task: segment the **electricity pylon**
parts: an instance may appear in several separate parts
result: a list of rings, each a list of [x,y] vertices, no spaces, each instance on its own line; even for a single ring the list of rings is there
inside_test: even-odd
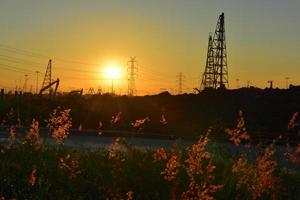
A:
[[[128,96],[135,96],[136,94],[136,89],[135,80],[137,75],[136,58],[137,57],[130,57],[130,59],[128,69]]]
[[[178,95],[182,94],[183,93],[183,89],[184,75],[182,73],[181,71],[177,77],[178,77]]]

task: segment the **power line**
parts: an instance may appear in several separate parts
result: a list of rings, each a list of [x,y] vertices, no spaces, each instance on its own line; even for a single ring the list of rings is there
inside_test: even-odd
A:
[[[23,69],[19,68],[9,65],[2,63],[0,63],[1,69],[12,71],[22,73],[34,73],[34,71],[28,70]]]
[[[50,57],[42,54],[40,54],[30,51],[11,47],[7,45],[0,44],[0,50],[1,48],[5,50],[14,52],[15,53],[20,54],[37,58],[48,58]],[[75,64],[84,65],[97,66],[99,67],[100,65],[96,63],[92,63],[80,61],[70,60],[54,57],[53,61],[54,60],[57,62],[62,62]],[[143,66],[142,71],[147,71],[147,73],[151,73],[152,74],[161,76],[161,72],[156,71],[152,69],[151,70],[144,67]],[[88,72],[85,70],[80,70],[72,68],[64,68],[60,67],[59,69],[72,70],[70,69],[83,72]],[[164,77],[165,77],[169,76],[170,78],[173,76],[169,75],[165,75]],[[39,66],[41,66],[44,64],[38,63]],[[94,73],[94,71],[89,71],[92,73]]]
[[[14,57],[1,54],[0,53],[0,57],[3,57],[0,59],[4,60],[8,60],[6,61],[10,62],[24,64],[28,64],[33,65],[42,66],[43,64],[35,62],[22,59]]]
[[[12,63],[16,66],[9,64],[0,63],[0,69],[8,70],[16,72],[30,74],[34,74],[38,71],[40,71],[45,64],[43,64],[39,61],[44,60],[49,58],[49,56],[31,51],[12,47],[7,45],[0,44],[0,50],[8,52],[15,54],[20,56],[15,56],[0,54],[0,59],[4,62]],[[138,80],[150,81],[154,82],[150,84],[162,84],[167,85],[173,81],[173,75],[162,73],[156,70],[151,69],[143,67],[139,69],[141,69],[141,78]],[[72,71],[72,73],[78,73],[83,74],[81,73],[93,74],[98,73],[96,74],[106,73],[102,71],[81,69],[75,68],[73,65],[72,67],[60,66],[62,64],[58,64],[55,71]],[[55,61],[59,63],[67,63],[79,65],[85,65],[101,67],[101,65],[94,63],[84,62],[76,60],[71,60],[54,57]],[[65,79],[90,80],[107,80],[109,79],[104,79],[82,78],[82,76],[66,76],[62,74],[60,75]],[[24,69],[24,65],[29,66]],[[26,55],[26,59],[22,58]],[[135,76],[134,79],[129,79],[135,81]],[[30,57],[32,59],[27,59]],[[134,70],[134,75],[136,72]],[[19,66],[21,67],[14,67]]]

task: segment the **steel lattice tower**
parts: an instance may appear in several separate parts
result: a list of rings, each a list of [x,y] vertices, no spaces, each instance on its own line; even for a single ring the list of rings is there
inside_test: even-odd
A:
[[[178,95],[184,94],[183,93],[183,88],[184,76],[181,71],[178,76]]]
[[[46,71],[43,82],[42,87],[43,88],[51,84],[52,79],[51,75],[52,77],[52,60],[50,59],[48,63]],[[51,86],[48,90],[50,94],[52,90],[52,87]]]
[[[203,75],[202,81],[201,84],[201,89],[210,88],[215,88],[213,89],[229,87],[228,86],[228,79],[227,56],[226,42],[225,33],[225,20],[224,13],[222,13],[219,17],[218,21],[213,38],[212,38],[211,34],[209,37],[207,57],[205,71]]]
[[[212,35],[210,32],[209,36],[208,43],[207,55],[205,71],[203,75],[201,84],[200,89],[209,88],[215,88],[214,84],[215,76],[214,63],[214,59],[213,44]]]
[[[228,87],[228,79],[227,58],[226,42],[225,33],[225,20],[224,13],[222,13],[219,17],[219,19],[216,28],[213,40],[213,48],[215,53],[214,58],[215,77],[214,82],[215,80],[215,88],[222,87]]]
[[[136,62],[136,57],[131,57],[129,62],[128,73],[128,96],[134,96],[136,95],[136,91],[135,78],[137,74],[136,73],[137,67],[135,66]]]

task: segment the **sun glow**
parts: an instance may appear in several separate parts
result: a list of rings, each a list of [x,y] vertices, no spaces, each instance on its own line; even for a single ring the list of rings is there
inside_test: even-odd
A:
[[[117,79],[121,78],[122,73],[121,68],[120,66],[116,65],[107,65],[104,70],[104,78],[109,79]]]

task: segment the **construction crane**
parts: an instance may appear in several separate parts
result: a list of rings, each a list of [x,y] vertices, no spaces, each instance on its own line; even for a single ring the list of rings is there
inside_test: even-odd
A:
[[[55,85],[55,89],[54,90],[50,90],[50,94],[49,92],[50,96],[51,94],[56,95],[57,90],[59,85],[60,80],[58,78],[57,80],[50,82],[51,83],[47,85],[40,90],[39,94],[42,95],[44,91],[48,90],[50,88],[54,85]]]

